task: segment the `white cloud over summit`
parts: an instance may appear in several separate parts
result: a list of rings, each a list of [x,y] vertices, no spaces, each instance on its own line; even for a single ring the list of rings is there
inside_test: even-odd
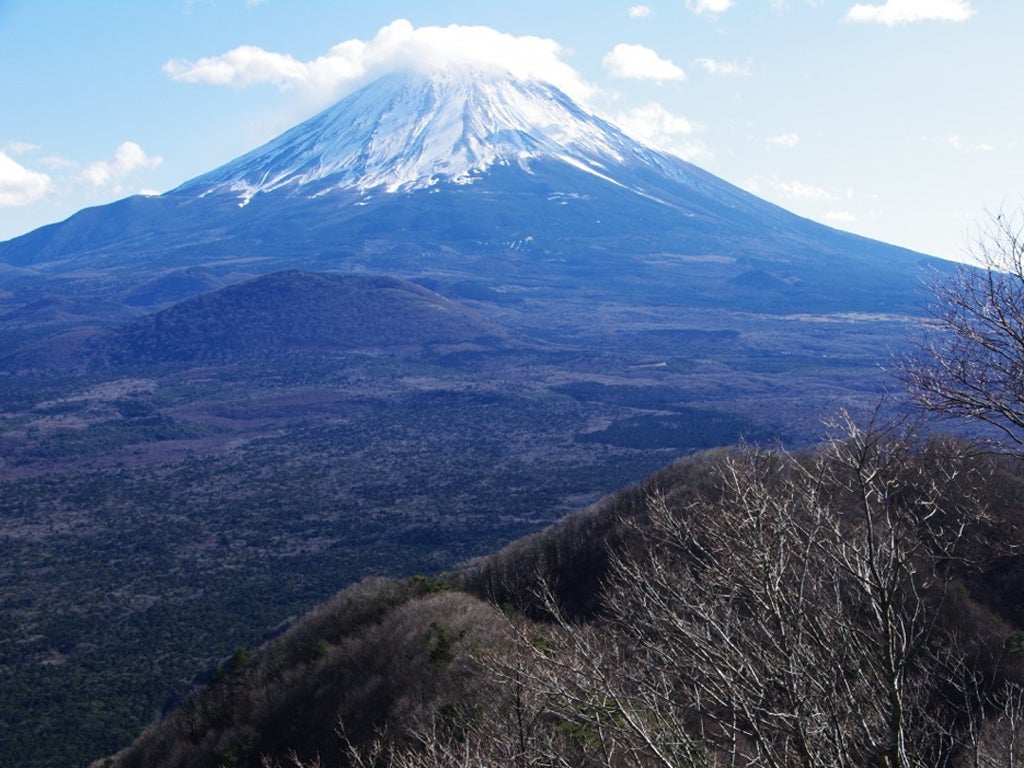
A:
[[[301,61],[287,54],[271,52],[256,46],[241,46],[220,55],[189,61],[177,59],[166,62],[163,69],[173,79],[186,82],[242,87],[268,83],[282,90],[297,88],[307,90],[319,99],[337,98],[390,71],[406,69],[428,71],[467,64],[503,69],[522,79],[538,79],[553,83],[574,98],[587,99],[594,89],[562,58],[566,51],[555,41],[547,38],[506,34],[489,27],[456,25],[415,27],[407,20],[399,19],[384,27],[369,41],[352,39],[338,43],[323,55],[308,61]]]
[[[611,76],[618,79],[680,80],[685,79],[685,72],[670,60],[662,58],[654,50],[642,45],[619,43],[603,58],[603,63]]]
[[[925,21],[947,21],[960,22],[969,20],[976,12],[968,0],[887,0],[880,4],[859,3],[851,7],[845,18],[850,21],[879,23],[890,27],[903,24]]]

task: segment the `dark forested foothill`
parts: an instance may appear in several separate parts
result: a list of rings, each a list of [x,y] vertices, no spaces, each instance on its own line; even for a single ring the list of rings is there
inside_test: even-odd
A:
[[[454,573],[400,580],[368,580],[346,589],[261,647],[237,651],[180,708],[149,728],[132,746],[101,763],[112,768],[179,766],[390,766],[397,768],[456,766],[1006,766],[1024,735],[1024,620],[1020,600],[1024,475],[1017,460],[983,455],[956,441],[920,439],[846,422],[837,438],[801,455],[746,446],[682,459],[646,481]]]

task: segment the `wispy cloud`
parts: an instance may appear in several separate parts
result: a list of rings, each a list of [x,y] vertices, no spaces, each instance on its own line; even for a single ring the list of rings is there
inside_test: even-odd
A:
[[[697,130],[693,123],[683,116],[672,113],[659,103],[651,102],[646,105],[618,113],[615,118],[616,123],[628,134],[654,147],[691,161],[710,158],[711,154],[707,147],[695,137]]]
[[[177,81],[239,87],[244,87],[264,83],[270,83],[283,90],[298,86],[313,88],[329,86],[335,82],[358,77],[364,70],[364,65],[359,61],[363,43],[350,42],[337,45],[326,55],[308,62],[299,61],[290,55],[272,52],[256,46],[245,45],[237,47],[219,56],[205,57],[193,62],[178,59],[165,62],[163,71]]]
[[[698,58],[693,62],[696,66],[702,69],[709,74],[717,76],[749,76],[751,73],[748,67],[735,62],[721,61],[708,58]]]
[[[162,158],[148,156],[137,142],[126,141],[117,148],[112,159],[90,163],[80,174],[81,179],[90,183],[94,186],[99,187],[114,183],[134,172],[143,169],[154,168],[162,164]]]
[[[65,171],[79,168],[80,164],[68,158],[53,154],[48,154],[38,159],[38,164],[47,168],[53,171]]]
[[[639,19],[648,18],[653,15],[653,10],[649,7],[645,5],[633,5],[628,10],[628,14],[630,18]]]
[[[798,180],[787,180],[774,176],[769,177],[756,177],[748,180],[742,185],[747,189],[755,194],[771,194],[790,201],[836,202],[853,199],[854,191],[851,187],[844,190],[828,189]]]
[[[799,144],[800,138],[798,134],[794,132],[790,132],[767,138],[766,141],[770,144],[787,148],[794,148]]]
[[[39,150],[41,146],[28,142],[14,140],[8,142],[0,149],[10,155],[22,155]]]
[[[717,14],[722,13],[730,9],[733,5],[733,0],[687,0],[687,7],[693,12],[697,14]]]
[[[984,142],[973,142],[967,141],[959,134],[953,134],[940,140],[958,151],[967,152],[985,152],[992,151],[996,148],[991,144]]]
[[[858,217],[854,214],[848,211],[842,210],[844,211],[831,211],[826,213],[824,217],[826,221],[832,222],[838,224],[847,225],[855,223],[858,221]]]
[[[30,170],[13,159],[4,152],[0,151],[0,207],[24,206],[35,202],[42,198],[51,188],[51,178],[46,174]]]
[[[430,71],[465,64],[502,69],[524,79],[540,79],[553,83],[577,99],[587,99],[594,91],[572,67],[563,60],[564,50],[555,40],[531,36],[514,36],[483,26],[428,26],[416,28],[407,20],[399,19],[380,29],[370,41],[352,39],[340,42],[323,55],[308,61],[301,61],[288,54],[274,52],[255,46],[241,46],[222,54],[191,61],[176,59],[164,63],[164,72],[178,81],[237,87],[270,84],[282,90],[304,89],[320,100],[336,98],[387,72],[398,70]]]
[[[644,79],[660,81],[671,80],[681,80],[686,78],[684,70],[669,60],[661,57],[652,49],[642,45],[626,44],[618,44],[602,60],[611,77],[623,79]]]
[[[905,24],[926,21],[941,21],[964,22],[977,13],[968,0],[887,0],[880,4],[857,3],[850,8],[846,15],[848,21],[879,23],[890,27]]]
[[[88,189],[119,194],[125,191],[124,183],[134,174],[160,166],[164,160],[160,157],[148,155],[137,142],[126,141],[119,145],[109,159],[83,164],[55,154],[37,155],[43,147],[27,142],[9,142],[0,149],[0,207],[28,206],[46,197],[64,197],[83,194]],[[12,158],[12,154],[32,154],[31,166],[45,168],[48,172],[27,167],[24,160],[18,161]]]
[[[782,13],[788,11],[792,4],[792,0],[771,0],[771,8],[774,13]],[[820,7],[824,4],[825,0],[803,0],[804,4],[811,7]]]

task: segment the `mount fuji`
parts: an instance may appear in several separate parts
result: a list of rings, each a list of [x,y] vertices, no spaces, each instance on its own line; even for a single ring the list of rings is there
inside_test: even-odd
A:
[[[820,438],[822,418],[841,406],[855,413],[878,407],[883,365],[905,340],[919,302],[914,290],[924,267],[942,268],[942,261],[821,226],[759,199],[689,163],[641,144],[550,85],[490,71],[388,74],[256,150],[158,196],[135,196],[88,210],[0,245],[0,525],[5,581],[0,593],[0,678],[2,766],[85,765],[108,753],[221,658],[348,584],[371,574],[435,573],[499,547],[652,472],[680,455],[743,441],[806,445]]]
[[[159,196],[130,198],[92,209],[0,245],[0,279],[17,295],[19,286],[59,277],[64,285],[118,301],[164,303],[185,297],[195,281],[175,279],[186,271],[218,284],[281,269],[385,273],[418,281],[451,296],[532,299],[579,297],[584,299],[717,307],[769,312],[904,311],[911,307],[921,265],[943,262],[816,224],[768,203],[680,159],[645,146],[550,85],[495,72],[469,69],[386,75],[259,148]],[[152,289],[154,279],[176,289]]]
[[[422,80],[401,74],[388,75],[267,144],[214,171],[181,185],[174,194],[236,193],[244,206],[253,195],[280,190],[312,198],[338,191],[395,193],[427,189],[443,183],[470,184],[494,167],[515,167],[529,175],[531,161],[556,160],[621,186],[627,186],[608,176],[608,164],[641,166],[657,159],[608,123],[584,111],[556,88],[539,82],[526,82],[479,71],[444,70]]]

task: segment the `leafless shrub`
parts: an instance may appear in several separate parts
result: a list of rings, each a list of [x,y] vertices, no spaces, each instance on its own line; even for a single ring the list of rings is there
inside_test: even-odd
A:
[[[972,254],[982,268],[962,266],[951,276],[935,279],[933,286],[934,300],[931,312],[930,332],[919,342],[916,353],[900,361],[898,369],[914,400],[926,410],[942,415],[973,419],[993,425],[1018,446],[1024,446],[1024,213],[993,215],[986,230],[982,232]]]

